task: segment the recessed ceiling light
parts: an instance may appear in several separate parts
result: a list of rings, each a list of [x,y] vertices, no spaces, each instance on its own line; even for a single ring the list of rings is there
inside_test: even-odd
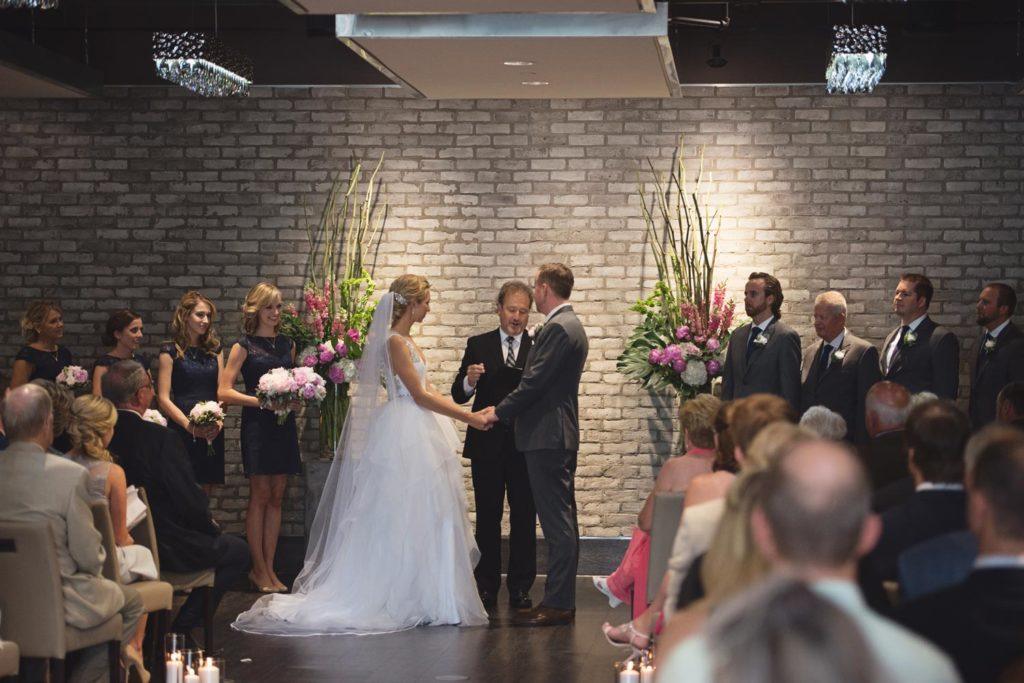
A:
[[[522,86],[546,86],[551,84],[547,81],[522,81]]]
[[[519,60],[515,61],[512,60],[508,61],[504,61],[503,65],[511,67],[518,67],[533,66],[535,63],[532,61]]]

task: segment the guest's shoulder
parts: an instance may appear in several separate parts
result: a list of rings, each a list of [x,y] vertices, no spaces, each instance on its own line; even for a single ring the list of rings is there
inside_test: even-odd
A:
[[[961,680],[952,662],[935,644],[910,628],[873,612],[868,609],[864,618],[871,622],[867,635],[883,666],[887,668],[896,680],[930,681],[936,683],[948,682],[953,683]]]
[[[66,457],[47,452],[44,461],[44,466],[47,486],[76,486],[83,476],[89,476],[86,468]]]

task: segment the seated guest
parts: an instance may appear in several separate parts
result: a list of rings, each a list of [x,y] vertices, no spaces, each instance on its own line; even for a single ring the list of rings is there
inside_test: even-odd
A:
[[[221,533],[210,513],[208,499],[195,480],[179,437],[167,428],[141,419],[154,397],[152,381],[147,371],[138,362],[127,360],[112,365],[104,375],[102,385],[103,395],[118,407],[118,418],[109,448],[125,471],[127,484],[146,488],[156,533],[162,569],[174,572],[192,572],[213,568],[216,574],[211,600],[214,611],[231,584],[245,575],[249,567],[247,544],[237,537]],[[171,626],[175,631],[188,632],[202,623],[202,593],[195,591],[185,601]]]
[[[92,373],[92,393],[97,396],[101,396],[101,385],[102,377],[110,366],[122,360],[135,360],[148,369],[149,359],[139,351],[143,337],[143,323],[140,315],[129,309],[120,309],[112,313],[108,318],[101,342],[110,349],[96,360]]]
[[[939,397],[934,392],[922,391],[911,395],[909,407],[911,412],[912,411],[919,406],[933,401],[940,400]]]
[[[898,611],[897,617],[902,623],[932,641],[953,658],[966,683],[1021,680],[1004,676],[1004,671],[1015,664],[1024,652],[1024,505],[1024,438],[1015,441],[995,440],[979,453],[967,476],[970,527],[979,540],[980,551],[973,570],[965,582],[907,604]]]
[[[11,379],[11,387],[16,388],[34,379],[43,379],[55,381],[60,372],[67,366],[75,364],[71,352],[59,343],[64,333],[63,313],[59,304],[53,301],[43,300],[31,303],[21,321],[21,329],[27,344],[19,349],[13,363]]]
[[[593,576],[594,586],[609,598],[610,605],[614,607],[623,602],[631,602],[634,617],[639,616],[646,608],[647,575],[650,549],[650,534],[655,496],[660,493],[685,492],[694,477],[711,471],[715,456],[714,443],[714,418],[721,404],[719,399],[709,394],[702,394],[683,403],[680,412],[680,422],[683,433],[685,451],[683,455],[669,459],[658,474],[654,486],[638,516],[638,520],[629,545],[619,567],[608,577]]]
[[[159,578],[153,557],[149,549],[135,543],[127,527],[127,496],[124,470],[112,461],[112,457],[107,448],[113,435],[118,413],[112,402],[100,397],[89,395],[78,397],[73,403],[68,431],[72,447],[66,454],[69,459],[85,467],[89,474],[89,492],[91,500],[108,503],[118,554],[121,583],[130,583],[141,578],[155,580]],[[133,644],[141,652],[146,618],[143,614]]]
[[[870,490],[860,466],[844,445],[826,441],[802,442],[768,466],[762,491],[751,517],[753,537],[758,549],[778,573],[806,581],[816,594],[838,608],[858,626],[879,669],[869,680],[944,683],[959,680],[950,661],[934,646],[874,612],[863,601],[854,582],[857,561],[874,543],[880,530],[877,519],[869,513]],[[660,655],[659,680],[696,682],[724,680],[716,676],[711,651],[714,646],[705,630],[674,648],[666,648]],[[833,680],[802,674],[797,680]]]
[[[54,437],[51,452],[62,456],[71,446],[67,432],[70,416],[71,407],[74,400],[74,394],[65,386],[49,380],[41,379],[35,379],[30,382],[43,388],[50,397],[53,410]]]
[[[866,413],[865,421],[870,441],[860,449],[861,459],[877,497],[873,505],[876,510],[880,510],[904,499],[912,493],[906,462],[906,452],[904,440],[905,423],[910,410],[910,394],[900,385],[890,382],[879,382],[869,390],[866,401]],[[894,493],[885,490],[885,495],[879,496],[889,485],[905,479],[905,485],[900,485]]]
[[[140,654],[131,645],[143,608],[140,596],[134,589],[103,578],[101,574],[105,557],[100,534],[94,527],[88,492],[89,478],[85,469],[66,459],[47,452],[51,445],[53,413],[49,397],[42,388],[31,384],[14,389],[4,401],[3,418],[10,444],[0,455],[0,520],[19,522],[47,522],[52,531],[61,578],[66,624],[79,629],[94,628],[120,613],[124,623],[121,638],[126,658],[141,662]],[[106,647],[102,645],[82,650],[78,662],[71,665],[71,680],[92,682],[106,677],[107,664]]]
[[[1000,422],[1011,425],[1020,429],[1024,429],[1024,382],[1013,382],[1005,386],[1000,392],[997,399],[997,415]]]
[[[970,424],[966,414],[949,401],[934,401],[920,406],[913,411],[908,419],[906,434],[909,467],[915,490],[909,500],[884,512],[882,518],[882,533],[876,546],[865,558],[864,569],[869,577],[879,581],[895,581],[897,577],[897,559],[902,552],[921,542],[940,535],[966,528],[965,509],[966,501],[963,488],[964,448],[970,433]]]
[[[799,422],[800,425],[812,431],[822,438],[837,441],[844,439],[847,433],[847,424],[842,415],[823,406],[817,405],[811,407],[804,413]]]

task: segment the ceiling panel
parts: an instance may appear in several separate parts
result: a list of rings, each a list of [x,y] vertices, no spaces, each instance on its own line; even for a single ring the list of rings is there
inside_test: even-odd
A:
[[[0,63],[0,97],[5,98],[76,98],[89,97],[90,93],[59,82],[47,79],[35,74],[22,71],[5,64]]]
[[[310,14],[445,14],[521,13],[538,12],[550,13],[581,12],[589,13],[600,12],[629,13],[654,11],[654,0],[280,0],[297,13]]]

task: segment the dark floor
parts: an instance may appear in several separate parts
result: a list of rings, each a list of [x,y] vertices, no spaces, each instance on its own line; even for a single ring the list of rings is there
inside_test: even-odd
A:
[[[259,594],[233,591],[226,596],[217,614],[217,649],[222,648],[227,662],[229,679],[237,683],[289,683],[343,681],[395,682],[440,681],[529,681],[600,682],[613,680],[613,663],[625,653],[606,644],[599,627],[605,621],[619,623],[629,619],[627,606],[610,609],[605,598],[594,589],[589,576],[578,579],[576,623],[571,626],[540,628],[515,628],[508,624],[510,612],[502,591],[494,619],[489,627],[460,628],[452,626],[426,627],[389,635],[285,638],[242,634],[228,628],[235,615],[249,607]],[[542,595],[544,577],[539,577],[532,594],[536,604]]]

